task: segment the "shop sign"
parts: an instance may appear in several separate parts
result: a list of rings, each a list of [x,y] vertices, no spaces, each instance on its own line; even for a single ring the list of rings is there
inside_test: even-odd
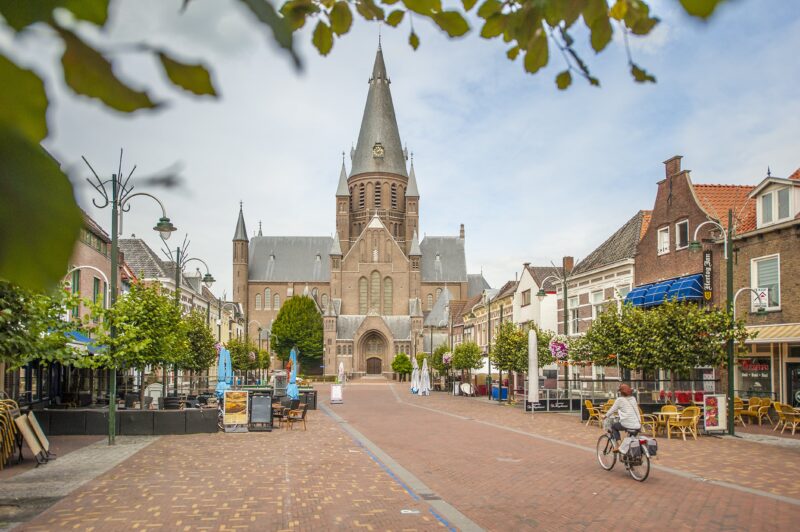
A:
[[[727,430],[727,407],[725,395],[704,395],[703,399],[705,428],[706,432],[715,432],[719,431],[724,432]]]
[[[705,250],[703,257],[703,293],[705,301],[711,301],[713,295],[712,280],[712,252],[709,250]]]
[[[769,378],[770,365],[768,361],[764,361],[752,359],[743,359],[740,361],[741,369],[741,374],[743,378]]]

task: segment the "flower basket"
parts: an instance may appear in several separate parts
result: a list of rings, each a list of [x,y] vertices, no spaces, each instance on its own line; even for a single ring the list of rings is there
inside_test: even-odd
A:
[[[556,362],[561,365],[568,363],[568,340],[566,336],[562,335],[554,335],[549,344],[549,349],[551,354]]]

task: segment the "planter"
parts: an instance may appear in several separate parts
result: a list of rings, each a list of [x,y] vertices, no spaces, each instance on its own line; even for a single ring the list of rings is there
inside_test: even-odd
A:
[[[108,423],[109,416],[108,411],[85,411],[86,427],[85,435],[107,435],[109,430]],[[120,416],[118,411],[116,414],[115,430],[115,434],[120,435]]]
[[[157,435],[182,434],[186,434],[186,418],[185,411],[166,411],[162,412],[153,412],[153,434]]]
[[[202,433],[214,433],[218,432],[217,417],[218,419],[218,410],[215,408],[207,409],[196,409],[184,411],[185,417],[185,430],[187,434]]]
[[[127,435],[150,435],[154,434],[154,413],[151,411],[132,410],[130,411],[119,411],[120,421],[120,434]]]
[[[86,418],[84,410],[56,410],[50,412],[49,430],[51,435],[86,435]]]

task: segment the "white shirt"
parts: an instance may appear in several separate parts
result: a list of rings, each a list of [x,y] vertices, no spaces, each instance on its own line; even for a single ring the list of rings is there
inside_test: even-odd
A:
[[[608,416],[618,413],[621,425],[627,429],[640,429],[641,426],[638,409],[638,404],[635,398],[631,396],[627,397],[622,396],[616,399],[613,405],[605,415]]]

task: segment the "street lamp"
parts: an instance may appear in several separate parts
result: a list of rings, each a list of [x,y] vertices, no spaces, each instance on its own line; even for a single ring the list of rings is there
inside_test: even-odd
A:
[[[491,299],[488,294],[488,291],[484,291],[483,297],[483,301],[487,308],[487,361],[488,365],[487,392],[489,401],[492,401],[492,389],[491,366],[491,357],[490,353],[491,347]],[[498,401],[501,401],[501,393],[502,383],[500,383],[498,394]]]
[[[108,308],[109,304],[108,301],[108,297],[110,288],[110,284],[107,277],[104,272],[96,267],[88,265],[79,265],[81,266],[76,266],[67,271],[63,278],[65,281],[69,276],[69,275],[78,270],[85,269],[89,269],[94,271],[101,275],[105,283],[106,287],[104,298],[104,308]],[[71,287],[74,294],[77,289],[79,292],[79,287]]]
[[[723,256],[726,261],[727,268],[726,281],[726,307],[729,314],[733,313],[734,294],[733,293],[733,260],[732,253],[729,253],[731,246],[733,222],[733,217],[732,210],[728,209],[728,228],[727,230],[718,222],[711,220],[704,221],[696,227],[692,240],[689,246],[690,252],[697,252],[703,249],[698,237],[699,231],[704,225],[711,225],[719,229],[722,233],[724,241],[724,252]],[[733,339],[732,337],[727,340],[727,353],[728,401],[728,420],[729,434],[735,436],[734,420],[734,371],[733,367],[734,361],[734,350]]]
[[[564,332],[565,336],[569,336],[568,317],[568,295],[567,282],[569,278],[566,274],[566,268],[564,265],[564,276],[553,275],[549,275],[542,280],[540,288],[537,293],[537,297],[541,303],[547,294],[544,289],[546,282],[550,279],[555,279],[562,285],[563,295],[563,312]],[[568,400],[569,398],[569,371],[568,364],[565,364],[564,368],[565,390],[565,395]]]
[[[129,201],[138,196],[146,196],[156,201],[162,209],[162,216],[154,228],[166,239],[176,229],[167,216],[163,203],[154,196],[146,193],[133,193],[134,187],[130,180],[136,168],[135,165],[127,177],[123,179],[121,173],[122,153],[121,149],[118,173],[112,175],[110,179],[104,180],[99,177],[86,158],[82,156],[83,160],[92,172],[95,180],[86,178],[90,185],[97,191],[101,198],[100,202],[93,198],[92,202],[96,208],[102,209],[110,206],[112,211],[111,232],[111,280],[109,290],[109,306],[113,306],[116,302],[118,290],[118,263],[119,247],[118,238],[121,233],[123,213],[130,211]],[[109,403],[108,440],[110,446],[115,444],[116,390],[117,373],[114,366],[113,345],[108,347],[112,367],[110,369],[111,376],[109,386]],[[116,328],[113,324],[110,330],[111,339],[116,337]]]

